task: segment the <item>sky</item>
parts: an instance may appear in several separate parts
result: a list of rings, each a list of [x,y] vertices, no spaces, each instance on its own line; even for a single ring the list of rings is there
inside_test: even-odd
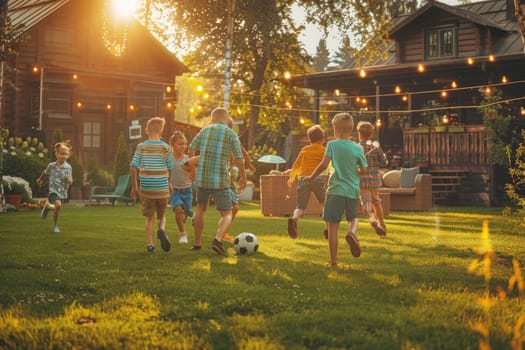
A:
[[[303,44],[307,52],[311,55],[315,55],[316,49],[318,44],[322,37],[322,31],[315,26],[306,23],[304,9],[294,5],[293,12],[294,16],[297,22],[305,25],[306,29],[302,32],[299,38]],[[333,34],[328,36],[327,41],[327,47],[330,52],[332,56],[338,51],[341,39],[337,35],[333,30]],[[459,0],[438,0],[444,3],[450,5],[455,5],[459,4]],[[476,0],[471,2],[477,2]]]

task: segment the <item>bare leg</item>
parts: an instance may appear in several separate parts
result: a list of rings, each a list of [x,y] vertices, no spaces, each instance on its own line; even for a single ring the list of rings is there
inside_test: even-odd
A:
[[[293,213],[293,214],[292,218],[294,219],[298,219],[302,217],[304,214],[304,210],[296,208]]]
[[[53,208],[54,208],[54,216],[53,214],[54,219],[54,223],[55,227],[58,223],[58,221],[59,213],[61,208],[61,204],[62,204],[60,200],[55,200]]]
[[[224,234],[228,230],[231,225],[232,221],[232,210],[222,211],[221,209],[220,214],[220,218],[218,224],[216,236],[215,238],[220,242],[222,241]]]
[[[154,216],[148,216],[146,222],[146,236],[148,244],[149,245],[153,246],[153,238],[154,220]]]
[[[338,243],[337,232],[338,234],[339,223],[337,222],[331,222],[327,221],[326,223],[328,231],[328,240],[329,248],[330,260],[330,264],[334,266],[337,265],[337,259]]]
[[[204,226],[204,215],[207,209],[207,203],[205,204],[199,204],[201,203],[197,204],[194,222],[194,245],[199,247],[201,246],[202,234]]]
[[[186,235],[184,224],[185,223],[186,215],[182,207],[183,206],[178,206],[174,209],[175,219],[176,223],[180,234],[181,236]]]

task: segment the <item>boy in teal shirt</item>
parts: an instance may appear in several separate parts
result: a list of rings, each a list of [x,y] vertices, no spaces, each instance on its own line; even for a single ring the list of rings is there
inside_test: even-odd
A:
[[[357,210],[360,189],[359,182],[359,169],[365,169],[368,165],[362,147],[351,139],[354,123],[353,117],[347,113],[337,113],[332,120],[335,140],[328,141],[324,158],[310,175],[305,177],[304,180],[311,181],[327,168],[331,161],[334,170],[328,181],[327,194],[323,214],[323,219],[327,224],[330,259],[330,266],[337,266],[337,257],[338,243],[337,234],[340,222],[344,213],[348,223],[348,230],[345,240],[349,244],[351,252],[354,257],[359,257],[361,253],[360,245],[356,235],[358,225]]]

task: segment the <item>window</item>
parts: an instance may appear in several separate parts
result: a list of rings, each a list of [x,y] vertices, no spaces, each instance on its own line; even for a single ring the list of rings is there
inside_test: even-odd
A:
[[[100,122],[95,122],[85,121],[83,124],[83,146],[86,148],[100,148]]]
[[[73,46],[73,36],[71,32],[65,29],[57,28],[46,28],[45,33],[45,43],[46,47],[63,48],[69,48]]]
[[[45,88],[44,108],[50,118],[71,118],[71,109],[72,91],[68,87],[54,85],[50,85]]]
[[[436,28],[429,29],[425,31],[425,59],[431,59],[447,57],[452,57],[456,55],[456,30],[454,26],[448,26],[444,27]]]

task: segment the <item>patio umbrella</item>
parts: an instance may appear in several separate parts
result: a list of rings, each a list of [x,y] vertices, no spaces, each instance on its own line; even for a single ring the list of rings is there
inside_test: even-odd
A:
[[[277,155],[268,154],[270,155],[265,155],[259,158],[257,161],[263,163],[271,164],[275,164],[276,166],[276,170],[278,170],[279,164],[283,164],[287,161],[283,158]]]

